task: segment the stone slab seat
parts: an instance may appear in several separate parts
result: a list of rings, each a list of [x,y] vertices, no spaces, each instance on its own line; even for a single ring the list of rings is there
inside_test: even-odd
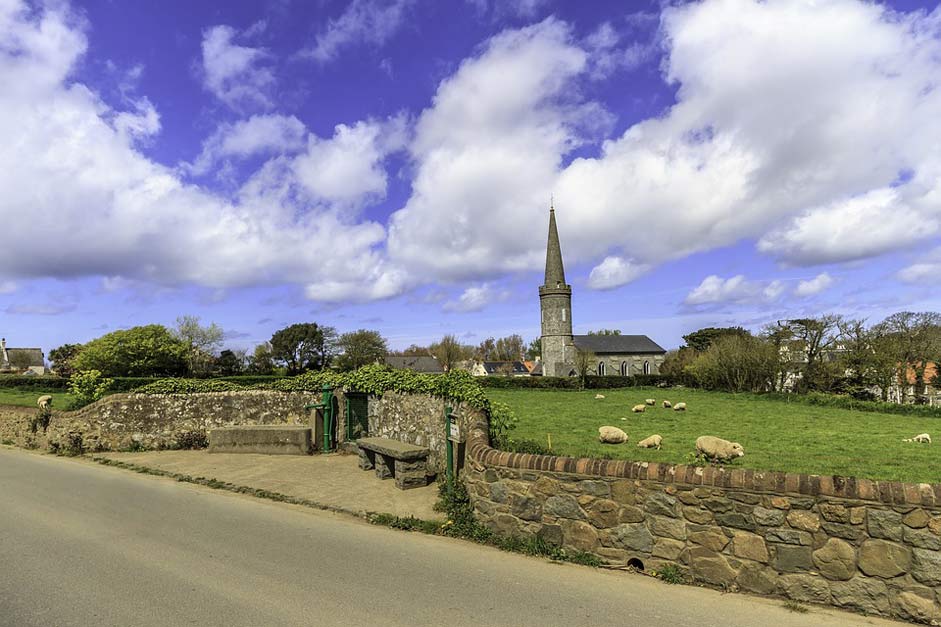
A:
[[[394,478],[396,487],[403,489],[426,486],[428,484],[427,459],[430,449],[387,438],[368,437],[358,439],[359,467],[364,470],[374,469],[379,479]]]
[[[240,453],[306,455],[310,454],[312,449],[312,436],[310,427],[290,425],[244,425],[242,426],[215,428],[209,430],[209,453]]]

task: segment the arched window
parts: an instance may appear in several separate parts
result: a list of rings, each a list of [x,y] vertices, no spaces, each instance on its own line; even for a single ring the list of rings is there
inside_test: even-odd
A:
[[[628,376],[629,368],[629,364],[625,361],[623,361],[620,366],[620,372],[621,376]]]
[[[648,361],[644,361],[643,368],[643,372],[646,376],[647,375],[651,374],[650,362]]]
[[[597,371],[599,376],[605,376],[606,372],[606,366],[605,364],[602,360],[598,365]]]

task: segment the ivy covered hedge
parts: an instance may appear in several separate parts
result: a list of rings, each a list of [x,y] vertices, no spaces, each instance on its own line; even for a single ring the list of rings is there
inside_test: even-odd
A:
[[[237,391],[247,389],[246,387],[232,382],[215,379],[198,379],[168,378],[158,380],[133,390],[136,394],[149,394],[153,395],[168,394],[184,394]]]

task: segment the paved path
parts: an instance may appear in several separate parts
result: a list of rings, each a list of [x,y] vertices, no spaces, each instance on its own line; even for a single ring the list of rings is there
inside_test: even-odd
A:
[[[323,626],[476,625],[549,626],[658,625],[681,627],[832,627],[854,625],[890,626],[900,624],[826,610],[797,615],[782,608],[781,602],[684,586],[670,586],[643,576],[597,570],[508,554],[460,541],[378,528],[349,517],[254,499],[83,462],[50,457],[0,447],[0,624],[21,627],[36,625],[314,625]]]
[[[397,489],[392,479],[379,480],[373,471],[365,471],[358,469],[358,456],[336,454],[311,456],[209,453],[204,451],[170,451],[127,453],[108,453],[101,456],[161,470],[198,477],[203,477],[276,492],[313,501],[334,508],[353,513],[374,512],[416,517],[428,520],[441,519],[442,515],[432,509],[439,495],[436,485],[406,490]]]

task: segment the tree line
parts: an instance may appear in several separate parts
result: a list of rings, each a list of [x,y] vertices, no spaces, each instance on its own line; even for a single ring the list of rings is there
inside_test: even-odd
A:
[[[662,374],[686,378],[705,388],[732,391],[793,391],[799,393],[815,391],[850,395],[860,399],[901,401],[905,389],[912,385],[914,403],[925,402],[925,386],[936,382],[939,374],[932,364],[941,363],[941,314],[934,312],[897,312],[872,325],[865,320],[833,315],[777,321],[765,326],[756,334],[740,327],[704,328],[684,336],[685,346],[669,352],[660,370]]]

